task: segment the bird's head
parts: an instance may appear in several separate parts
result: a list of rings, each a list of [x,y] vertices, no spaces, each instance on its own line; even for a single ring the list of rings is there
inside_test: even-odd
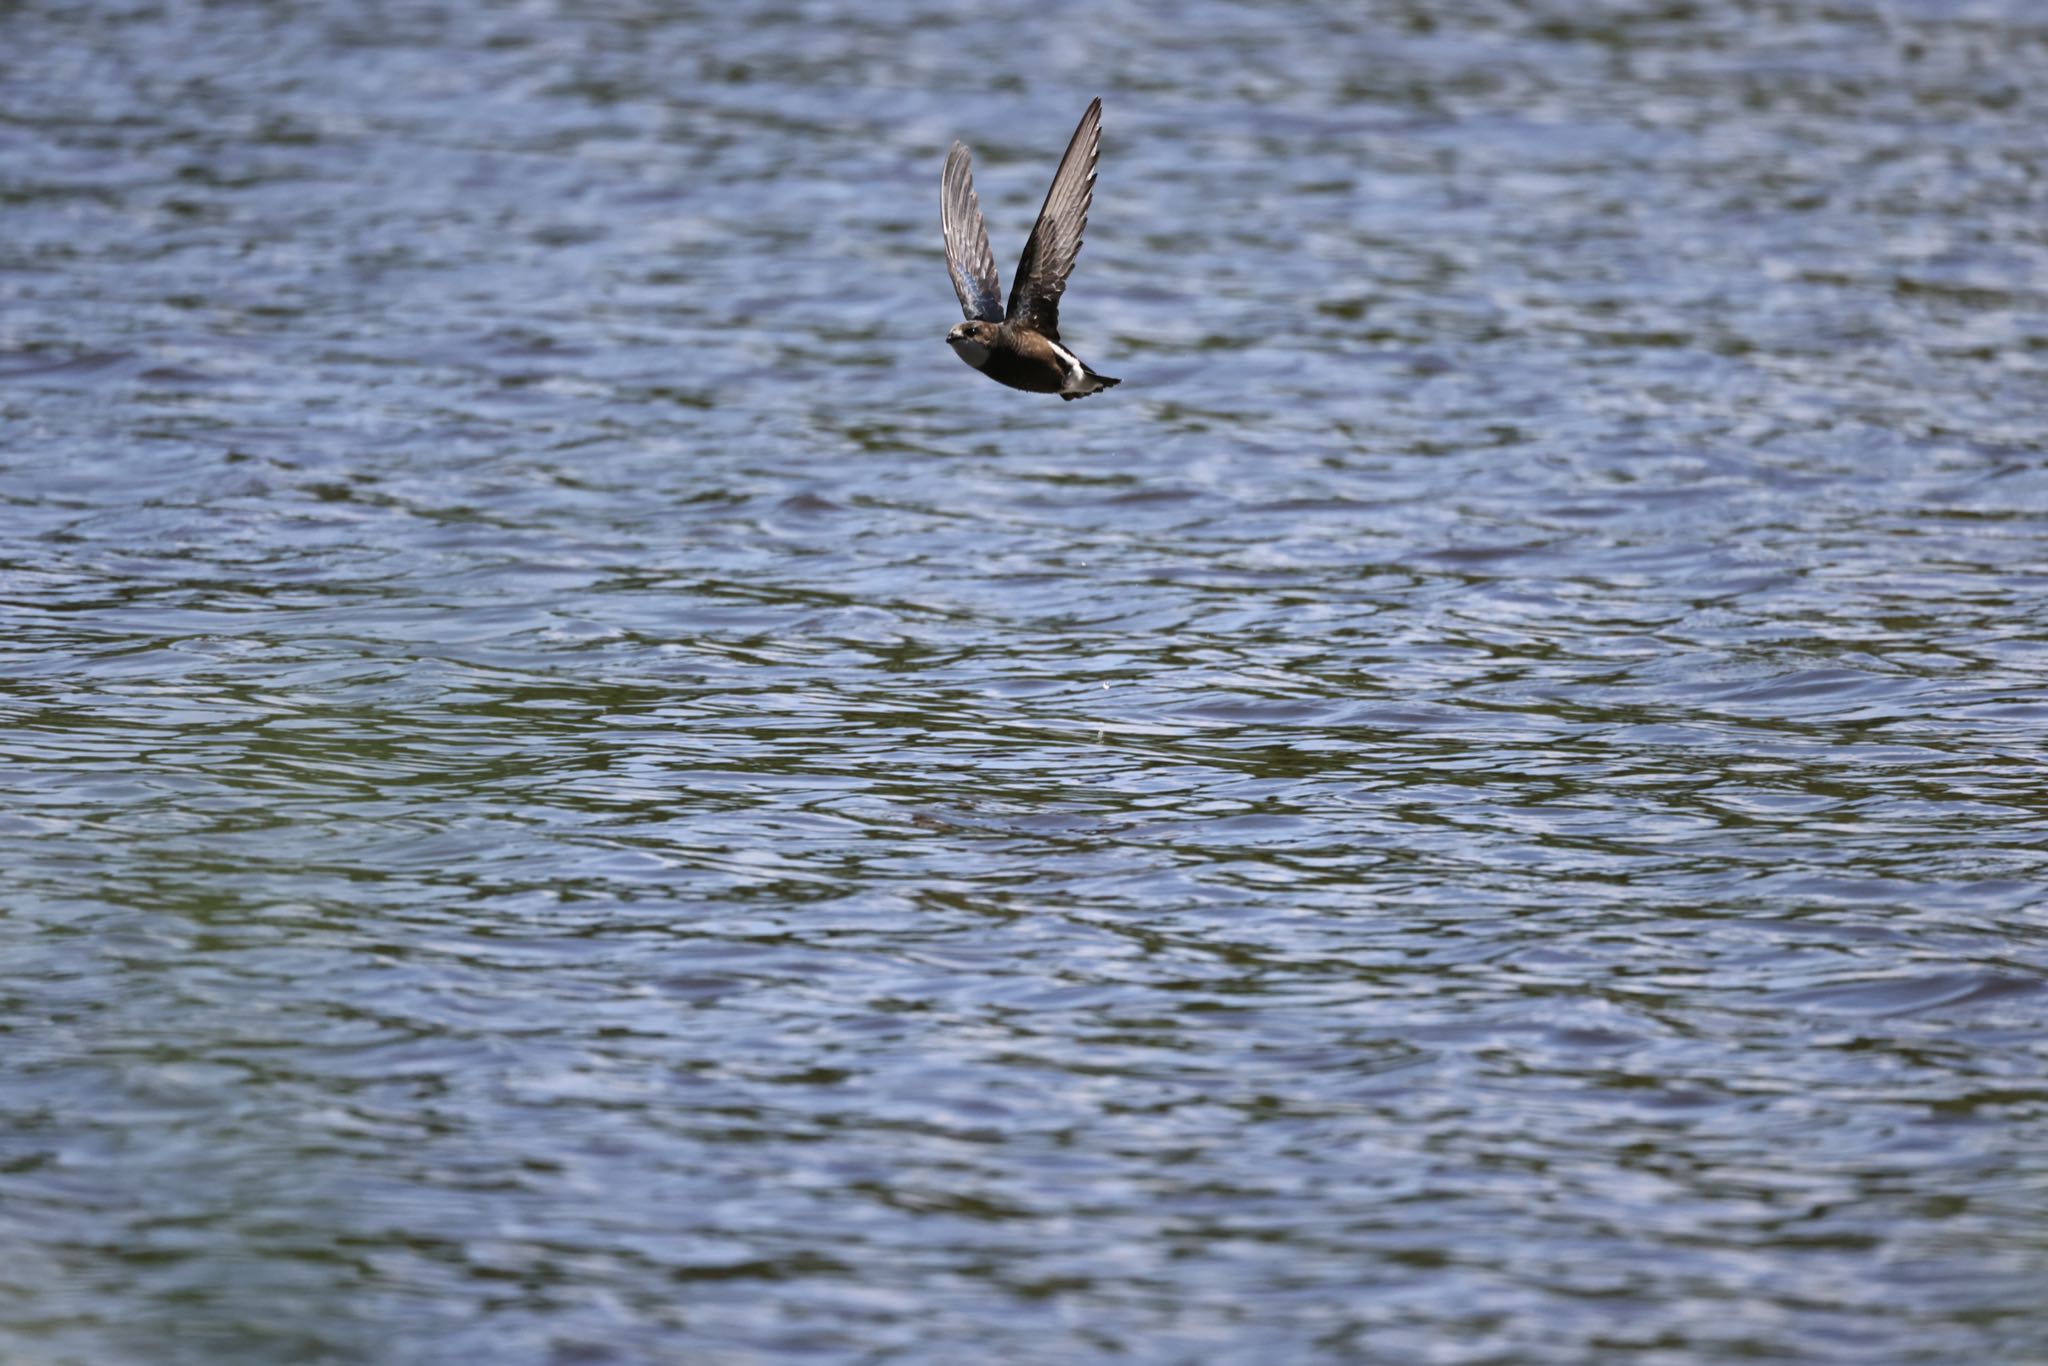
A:
[[[963,361],[978,369],[985,365],[994,345],[998,325],[982,320],[968,320],[954,326],[947,335],[946,342]]]

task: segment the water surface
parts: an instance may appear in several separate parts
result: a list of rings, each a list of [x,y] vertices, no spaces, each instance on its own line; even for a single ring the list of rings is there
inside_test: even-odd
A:
[[[30,4],[0,12],[0,1022],[0,1350],[20,1363],[846,1361],[2020,1362],[2048,1359],[2048,458],[2048,17],[2007,3],[1036,5],[1010,15],[937,6]],[[1100,195],[1063,314],[1067,341],[1122,388],[1073,405],[999,389],[952,358],[936,189],[947,142],[967,139],[1006,276],[1072,124],[1092,94],[1107,104]]]

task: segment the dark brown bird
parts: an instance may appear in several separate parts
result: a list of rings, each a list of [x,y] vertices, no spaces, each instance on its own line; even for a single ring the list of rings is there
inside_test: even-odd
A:
[[[999,280],[971,175],[971,155],[963,143],[952,143],[942,178],[942,218],[949,273],[967,321],[952,327],[946,341],[963,361],[1006,386],[1031,392],[1058,393],[1065,401],[1085,397],[1121,382],[1095,372],[1059,341],[1058,305],[1082,242],[1093,191],[1099,150],[1101,100],[1089,104],[1064,154],[1018,264],[1006,310],[1000,301]]]

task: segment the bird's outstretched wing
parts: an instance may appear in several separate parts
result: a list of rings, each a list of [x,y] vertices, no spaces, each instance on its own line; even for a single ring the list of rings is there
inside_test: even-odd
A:
[[[1100,98],[1092,100],[1078,125],[1056,173],[1019,262],[1008,304],[1008,316],[1057,341],[1058,335],[1058,305],[1081,245],[1093,193],[1100,142]]]
[[[972,178],[970,152],[956,140],[948,154],[942,180],[942,221],[949,274],[966,318],[1000,323],[1004,317],[999,281]]]

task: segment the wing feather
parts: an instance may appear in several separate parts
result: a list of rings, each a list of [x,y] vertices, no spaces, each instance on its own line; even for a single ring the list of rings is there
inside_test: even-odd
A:
[[[1058,339],[1058,305],[1079,251],[1092,199],[1099,153],[1101,99],[1092,100],[1075,131],[1052,182],[1018,266],[1008,305],[1008,315],[1053,339]]]
[[[947,156],[942,181],[942,220],[949,275],[966,318],[1000,322],[1004,318],[999,279],[972,179],[971,156],[967,148],[956,140]]]

